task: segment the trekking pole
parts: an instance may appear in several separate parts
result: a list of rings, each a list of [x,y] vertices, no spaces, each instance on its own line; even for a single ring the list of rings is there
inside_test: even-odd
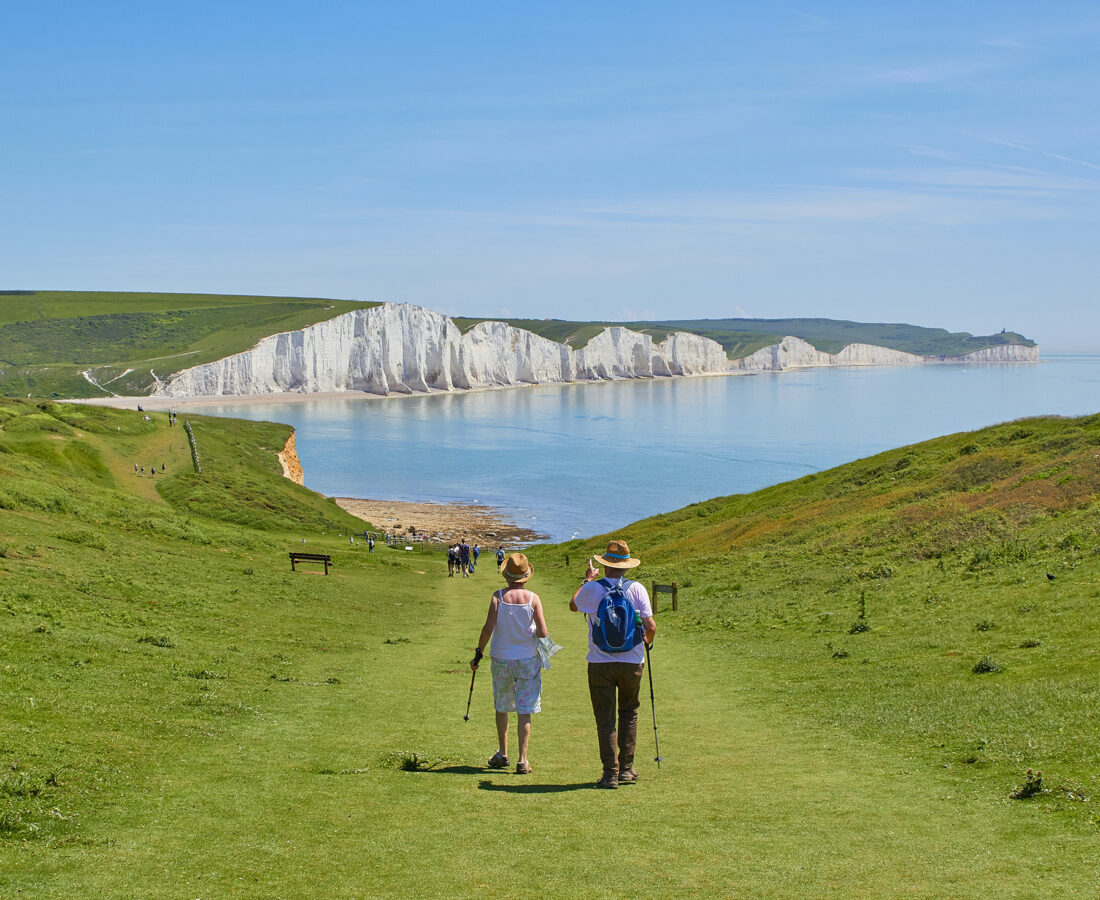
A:
[[[469,714],[470,707],[472,700],[472,695],[474,686],[474,682],[476,678],[477,669],[474,669],[472,673],[470,689],[466,713],[463,720],[468,722],[470,717]]]
[[[650,661],[650,644],[644,643],[645,651],[651,698],[651,707],[653,718],[653,724],[656,754],[655,759],[659,770],[662,759],[659,752],[659,747],[657,731],[657,724],[655,710],[655,705],[652,674],[652,669]]]

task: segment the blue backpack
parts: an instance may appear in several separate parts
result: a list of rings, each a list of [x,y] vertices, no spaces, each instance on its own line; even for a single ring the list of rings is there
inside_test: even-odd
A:
[[[610,653],[625,653],[644,640],[644,630],[639,616],[625,592],[631,582],[625,582],[621,577],[616,583],[605,577],[597,582],[608,591],[601,600],[591,621],[592,642],[602,651]]]

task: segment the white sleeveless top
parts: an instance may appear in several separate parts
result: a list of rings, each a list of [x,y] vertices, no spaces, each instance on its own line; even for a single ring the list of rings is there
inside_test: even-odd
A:
[[[503,601],[503,591],[497,592],[500,599],[497,610],[497,620],[491,640],[490,649],[490,657],[500,659],[528,659],[537,655],[537,645],[533,606],[530,599],[537,596],[525,590],[529,598],[525,604],[511,604]]]

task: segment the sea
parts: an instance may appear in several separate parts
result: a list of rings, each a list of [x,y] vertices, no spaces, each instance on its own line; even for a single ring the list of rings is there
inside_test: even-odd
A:
[[[1067,416],[1100,413],[1100,355],[1049,355],[1041,363],[813,369],[743,376],[670,378],[530,387],[451,394],[416,395],[386,400],[356,398],[210,404],[193,407],[196,412],[281,422],[293,426],[307,486],[325,495],[413,501],[476,503],[500,509],[506,518],[557,541],[606,533],[637,520],[713,497],[751,491],[914,442],[1028,416],[1051,414]]]

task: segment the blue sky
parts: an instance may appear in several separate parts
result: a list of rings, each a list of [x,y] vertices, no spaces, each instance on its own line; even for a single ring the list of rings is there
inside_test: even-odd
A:
[[[917,323],[980,333],[1020,330],[1051,350],[1100,349],[1100,8],[1094,3],[475,3],[268,3],[49,3],[0,5],[0,121],[0,288],[202,291],[406,300],[457,314],[610,319],[729,316],[814,316]]]

